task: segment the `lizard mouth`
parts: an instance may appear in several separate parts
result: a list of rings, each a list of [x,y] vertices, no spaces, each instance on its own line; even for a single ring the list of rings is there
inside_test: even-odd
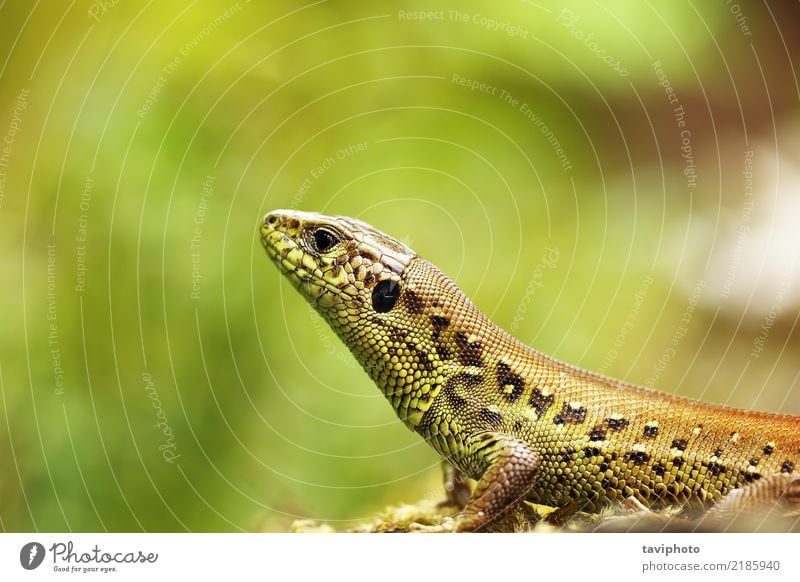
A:
[[[332,305],[342,293],[342,289],[329,279],[335,279],[330,272],[332,266],[325,266],[320,264],[317,259],[304,250],[296,238],[286,230],[299,232],[299,226],[296,221],[287,223],[275,214],[266,215],[260,229],[262,243],[268,255],[284,275],[311,301],[324,306]]]

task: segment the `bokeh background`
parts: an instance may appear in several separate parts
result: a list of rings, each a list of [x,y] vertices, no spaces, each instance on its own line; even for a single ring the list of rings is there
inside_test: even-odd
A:
[[[267,210],[289,207],[358,217],[403,240],[454,278],[481,309],[523,341],[566,361],[637,383],[740,407],[800,414],[798,307],[800,303],[800,130],[797,3],[691,2],[360,2],[218,1],[0,1],[0,322],[0,528],[5,531],[286,531],[300,517],[347,525],[392,504],[440,496],[439,462],[432,449],[404,428],[350,355],[268,261],[258,243],[257,222]]]

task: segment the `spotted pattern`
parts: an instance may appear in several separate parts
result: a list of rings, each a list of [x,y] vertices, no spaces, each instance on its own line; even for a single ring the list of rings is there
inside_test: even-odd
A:
[[[620,431],[626,428],[631,423],[626,419],[620,416],[621,417],[611,417],[607,419],[607,425],[610,430],[615,431]]]
[[[744,478],[746,482],[751,482],[759,480],[763,476],[759,473],[755,472],[747,472],[744,474]]]
[[[434,368],[434,363],[430,351],[424,348],[417,348],[418,360],[420,364],[424,370],[429,372]]]
[[[459,362],[464,366],[471,366],[482,367],[484,364],[482,357],[482,342],[469,338],[464,332],[457,332],[455,336],[455,340],[459,353]]]
[[[639,465],[643,465],[648,463],[650,459],[650,456],[647,452],[639,450],[634,450],[625,453],[625,459]]]
[[[519,399],[523,392],[525,384],[524,380],[518,375],[512,372],[510,366],[504,362],[501,361],[497,363],[496,370],[497,384],[507,402],[514,402]]]
[[[599,448],[595,447],[586,447],[584,450],[584,457],[590,459],[597,457],[601,455],[601,451]]]
[[[410,314],[417,315],[424,313],[425,303],[412,289],[406,289],[403,293],[403,301]]]
[[[441,333],[448,328],[450,324],[450,320],[448,318],[441,316],[435,315],[430,317],[431,326],[433,330],[432,334],[432,338],[434,342],[438,342],[440,338]],[[448,352],[448,357],[446,358],[443,357],[443,360],[449,360],[449,349]],[[443,346],[442,349],[447,350]]]
[[[606,439],[607,433],[606,428],[601,425],[596,425],[589,434],[589,441],[602,441]]]
[[[582,424],[585,420],[587,411],[586,407],[578,403],[564,403],[562,411],[553,419],[554,424]]]
[[[687,447],[688,443],[688,441],[684,439],[676,439],[671,442],[671,447],[680,451],[685,451]]]
[[[534,409],[539,416],[541,416],[553,405],[555,398],[553,394],[545,394],[538,388],[534,388],[531,394],[530,401],[530,407]]]
[[[658,436],[659,429],[657,423],[649,423],[645,425],[643,432],[643,436],[646,438],[654,438]]]
[[[441,316],[431,316],[430,318],[431,324],[434,330],[440,332],[445,329],[450,325],[450,321],[448,318]]]

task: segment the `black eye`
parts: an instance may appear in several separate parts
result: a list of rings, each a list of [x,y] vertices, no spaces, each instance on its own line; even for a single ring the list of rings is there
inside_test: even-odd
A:
[[[338,243],[339,239],[337,235],[329,230],[322,228],[317,228],[313,234],[313,243],[316,251],[320,253],[326,252]]]
[[[399,297],[401,287],[399,283],[393,280],[381,280],[375,287],[372,294],[372,305],[376,312],[383,313],[390,311],[396,303]]]

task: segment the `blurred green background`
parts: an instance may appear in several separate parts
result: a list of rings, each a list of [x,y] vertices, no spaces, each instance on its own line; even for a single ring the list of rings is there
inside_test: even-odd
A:
[[[331,520],[343,525],[393,504],[442,494],[436,453],[405,428],[343,347],[268,261],[258,243],[257,222],[267,210],[287,207],[360,217],[403,241],[447,272],[484,312],[523,341],[566,361],[640,384],[747,408],[800,413],[798,307],[799,199],[797,4],[656,3],[410,2],[59,2],[0,2],[0,243],[3,279],[0,361],[0,526],[5,531],[45,530],[174,531],[286,531],[296,518]]]

